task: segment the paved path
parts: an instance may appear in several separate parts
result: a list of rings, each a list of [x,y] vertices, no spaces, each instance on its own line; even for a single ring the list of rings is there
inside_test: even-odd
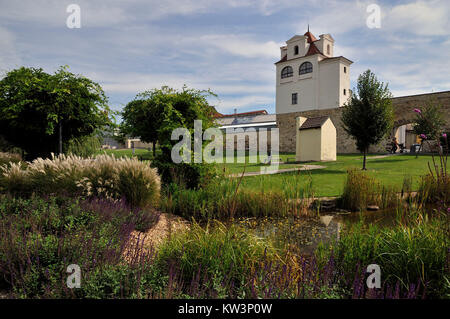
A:
[[[302,165],[302,167],[283,169],[273,170],[269,170],[266,172],[257,171],[255,172],[248,172],[244,173],[244,177],[251,176],[265,175],[274,174],[296,171],[303,171],[326,168],[326,166],[318,165]],[[242,176],[242,172],[238,174],[234,174],[228,175],[231,177],[238,177]]]
[[[373,156],[367,156],[367,159],[377,159],[389,157],[394,156],[399,156],[407,153],[396,153],[394,154],[379,155]],[[360,160],[359,158],[356,160]]]

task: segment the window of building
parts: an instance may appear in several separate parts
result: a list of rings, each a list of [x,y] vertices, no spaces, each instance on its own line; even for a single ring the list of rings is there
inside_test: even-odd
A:
[[[346,89],[344,89],[343,92],[344,95],[346,95]]]
[[[344,65],[344,73],[347,73],[347,69]]]
[[[285,78],[292,77],[293,75],[293,68],[291,66],[287,66],[283,68],[281,72],[281,78]]]
[[[331,55],[331,49],[329,43],[327,46],[327,55]]]
[[[296,93],[292,93],[292,103],[293,105],[298,103],[298,94]]]
[[[313,69],[313,67],[312,63],[308,62],[304,62],[300,67],[299,69],[299,73],[300,75],[310,73],[312,73]]]
[[[299,53],[299,48],[300,47],[296,46],[294,48],[294,55],[298,55]]]

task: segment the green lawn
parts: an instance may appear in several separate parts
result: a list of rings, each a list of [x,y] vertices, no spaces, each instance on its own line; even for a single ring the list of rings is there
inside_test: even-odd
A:
[[[284,173],[280,174],[259,176],[245,177],[242,182],[241,187],[246,188],[271,190],[282,189],[288,178],[294,174],[301,174],[304,178],[304,186],[312,180],[312,183],[316,196],[339,196],[342,192],[347,170],[353,168],[361,169],[362,165],[362,155],[356,154],[351,154],[347,155],[338,155],[336,162],[315,162],[309,164],[321,165],[327,168],[308,171]],[[413,155],[404,154],[404,155],[393,156],[382,158],[371,158],[377,155],[369,155],[367,163],[368,173],[385,185],[389,185],[396,186],[400,192],[405,177],[411,177],[413,181],[413,191],[418,188],[420,177],[428,172],[427,163],[432,161],[431,156],[427,155],[421,155],[417,158]],[[234,163],[218,164],[225,167],[229,173],[239,173],[243,171],[245,165],[245,172],[252,172],[259,171],[262,165],[259,163],[248,163],[249,159],[246,155],[247,164],[241,163]],[[106,150],[106,154],[114,154],[117,156],[132,156],[132,150]],[[150,151],[143,149],[136,149],[134,153],[142,159],[151,159],[152,155]],[[279,155],[282,161],[286,162],[288,158],[294,159],[296,154],[288,153],[284,153]],[[300,167],[303,165],[290,163],[278,165],[280,169]]]
[[[415,155],[406,155],[393,156],[382,158],[372,159],[369,155],[367,163],[368,173],[384,185],[391,185],[397,187],[400,192],[405,177],[411,177],[413,182],[413,190],[417,190],[421,176],[428,172],[427,162],[432,162],[431,156],[423,155],[416,158]],[[337,161],[331,162],[311,163],[325,166],[327,168],[300,172],[304,176],[305,182],[305,186],[312,178],[312,183],[314,191],[317,196],[339,196],[342,192],[347,170],[353,168],[360,169],[362,166],[362,155],[338,155]],[[263,189],[281,189],[286,182],[286,178],[299,172],[283,173],[283,174],[249,177],[243,179],[242,186],[246,188]]]

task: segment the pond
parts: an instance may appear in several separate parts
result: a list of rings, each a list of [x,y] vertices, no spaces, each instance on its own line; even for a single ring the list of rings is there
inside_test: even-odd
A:
[[[296,217],[257,219],[250,218],[242,219],[238,221],[240,225],[252,230],[259,236],[270,239],[278,249],[287,245],[293,247],[300,253],[306,255],[312,254],[320,242],[328,243],[328,242],[339,239],[339,235],[342,230],[350,225],[363,221],[363,223],[372,224],[374,223],[388,227],[395,225],[396,215],[396,211],[383,211],[369,211],[358,213],[341,212],[331,213],[325,213],[312,217]]]

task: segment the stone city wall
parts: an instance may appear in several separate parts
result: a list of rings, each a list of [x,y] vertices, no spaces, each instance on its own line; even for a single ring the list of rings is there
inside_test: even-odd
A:
[[[280,152],[295,152],[296,143],[295,125],[297,116],[310,117],[330,116],[331,119],[337,130],[337,153],[357,153],[356,145],[353,139],[347,135],[342,126],[341,119],[342,108],[336,108],[332,109],[316,110],[283,114],[276,114],[277,124],[279,129],[280,139]],[[450,91],[441,92],[401,97],[397,97],[392,99],[395,112],[394,127],[398,127],[405,124],[411,123],[415,116],[413,109],[423,107],[429,100],[441,106],[447,123],[447,131],[450,131]],[[368,152],[386,152],[386,145],[390,139],[388,136],[384,141],[370,148]]]

